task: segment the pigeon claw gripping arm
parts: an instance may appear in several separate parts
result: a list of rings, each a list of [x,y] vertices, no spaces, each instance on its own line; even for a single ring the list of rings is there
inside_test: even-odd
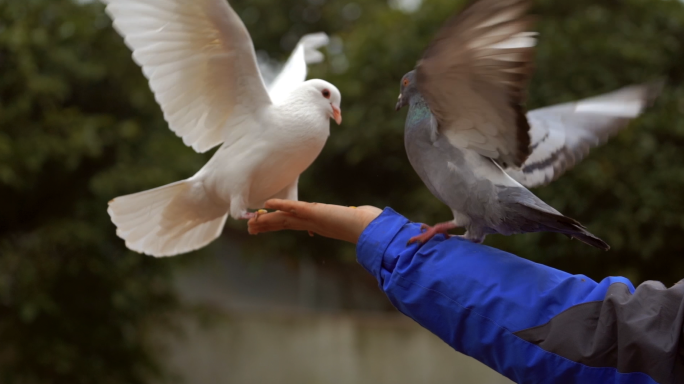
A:
[[[448,231],[457,227],[453,221],[448,221],[450,222],[439,223],[432,226],[425,224],[421,224],[421,234],[413,237],[408,241],[407,245],[417,242],[422,244],[427,242],[431,239],[438,234],[442,234],[448,237],[449,236]]]

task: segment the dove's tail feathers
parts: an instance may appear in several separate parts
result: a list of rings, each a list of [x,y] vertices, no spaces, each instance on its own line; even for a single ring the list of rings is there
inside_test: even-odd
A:
[[[534,207],[523,204],[517,204],[517,210],[520,215],[524,217],[523,232],[553,232],[560,233],[589,245],[606,251],[611,248],[608,244],[588,231],[581,223],[576,220],[561,214],[547,206],[545,210],[538,207]]]
[[[177,182],[146,191],[118,197],[110,201],[108,211],[112,221],[117,227],[117,235],[125,240],[127,247],[132,250],[157,257],[175,255],[192,251],[203,247],[218,237],[221,233],[227,217],[226,210],[214,206],[204,194],[203,187],[195,182],[186,180]]]

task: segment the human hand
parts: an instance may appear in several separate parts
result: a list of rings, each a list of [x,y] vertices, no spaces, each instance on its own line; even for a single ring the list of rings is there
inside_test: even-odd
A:
[[[265,202],[265,208],[278,210],[274,212],[262,214],[248,221],[248,230],[250,234],[284,230],[298,230],[307,231],[331,238],[350,242],[356,244],[362,232],[383,210],[373,206],[349,207],[335,205],[276,199]]]

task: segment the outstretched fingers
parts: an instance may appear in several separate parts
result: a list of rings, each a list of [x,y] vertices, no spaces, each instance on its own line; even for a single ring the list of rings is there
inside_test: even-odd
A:
[[[248,230],[250,234],[256,234],[264,232],[287,230],[311,230],[311,223],[308,221],[299,217],[295,214],[283,211],[278,211],[260,215],[256,218],[249,220],[248,225]]]
[[[287,212],[292,214],[298,217],[304,218],[308,218],[312,216],[313,212],[312,206],[315,207],[316,203],[311,203],[299,201],[286,200],[280,199],[270,199],[265,204],[265,208],[275,210]]]
[[[319,203],[313,203],[301,201],[296,201],[276,199],[270,199],[265,204],[266,208],[280,211],[287,212],[299,218],[309,221],[314,225],[320,227],[324,227],[328,222],[338,220],[342,217],[348,215],[348,207]]]

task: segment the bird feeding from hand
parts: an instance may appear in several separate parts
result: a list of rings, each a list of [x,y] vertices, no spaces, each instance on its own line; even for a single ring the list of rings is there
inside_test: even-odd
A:
[[[307,64],[322,60],[323,56],[317,49],[328,43],[328,36],[322,33],[307,35],[302,38],[281,71],[272,83],[264,84],[250,35],[241,20],[225,0],[103,0],[115,28],[133,52],[133,58],[141,67],[171,129],[198,153],[220,146],[208,163],[190,178],[150,190],[116,198],[109,202],[108,212],[126,246],[132,250],[154,256],[170,256],[199,249],[219,237],[228,216],[237,219],[249,219],[259,214],[248,210],[261,208],[266,200],[273,198],[298,200],[298,177],[319,155],[329,135],[330,119],[341,125],[340,92],[332,83],[317,79],[306,81]]]
[[[526,188],[547,184],[580,161],[591,148],[603,143],[641,113],[661,91],[662,83],[656,82],[628,87],[600,96],[526,112],[523,106],[527,84],[531,75],[536,33],[531,32],[532,20],[526,13],[531,2],[527,0],[476,0],[445,24],[425,52],[415,69],[406,74],[400,82],[400,93],[396,108],[409,107],[405,123],[405,147],[409,161],[431,193],[451,209],[454,220],[432,226],[423,225],[424,232],[408,242],[426,242],[439,233],[445,234],[452,228],[465,227],[463,238],[479,243],[489,234],[514,234],[532,232],[557,232],[604,250],[609,250],[609,245],[589,232],[578,221],[563,215],[537,197]]]

